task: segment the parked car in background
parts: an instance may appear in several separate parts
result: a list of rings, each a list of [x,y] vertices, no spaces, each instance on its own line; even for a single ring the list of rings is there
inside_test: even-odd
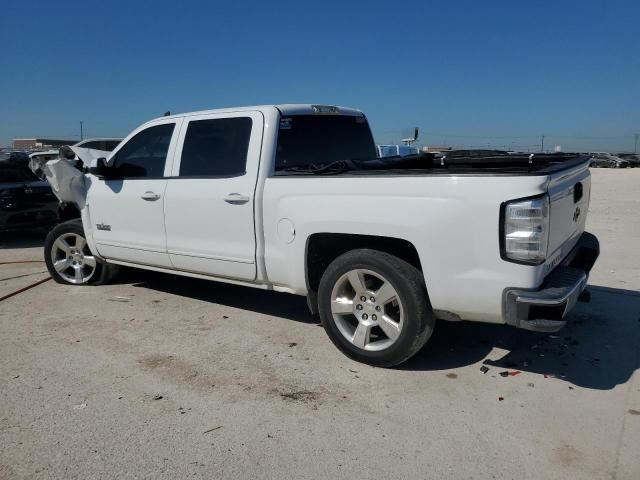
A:
[[[630,162],[617,156],[607,153],[596,153],[592,154],[590,163],[590,167],[601,168],[625,168],[629,166]]]
[[[377,145],[376,148],[379,157],[381,158],[397,156],[403,156],[414,155],[418,154],[418,147],[407,145]]]
[[[122,139],[118,138],[89,138],[91,139],[86,139],[73,145],[75,147],[92,149],[110,152],[114,150],[118,146]]]
[[[59,150],[54,149],[45,151],[30,153],[29,158],[28,167],[37,177],[43,180],[45,179],[44,173],[42,171],[42,166],[47,162],[54,159],[57,159],[59,155]]]
[[[454,150],[444,151],[435,155],[441,157],[488,157],[505,156],[509,155],[509,152],[501,150],[483,149],[452,149]],[[517,153],[513,153],[517,155],[521,155],[523,154]]]
[[[48,182],[37,178],[26,166],[14,164],[7,162],[0,162],[0,231],[31,229],[49,229],[59,221],[60,215],[59,203]]]
[[[14,151],[9,154],[9,157],[2,161],[8,163],[15,165],[24,167],[28,165],[29,160],[29,156],[27,152],[21,151]]]
[[[640,153],[619,153],[618,157],[629,162],[629,167],[640,167]]]

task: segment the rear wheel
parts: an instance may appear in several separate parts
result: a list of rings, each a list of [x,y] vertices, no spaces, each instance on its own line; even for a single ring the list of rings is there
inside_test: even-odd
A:
[[[44,255],[47,268],[53,279],[58,283],[78,285],[105,283],[109,277],[109,266],[95,257],[90,250],[87,244],[81,221],[73,220],[58,225],[49,232],[46,238],[44,246]]]
[[[429,302],[422,275],[415,267],[400,259],[384,252],[367,249],[361,249],[348,252],[335,259],[326,270],[321,280],[318,293],[319,311],[325,330],[335,345],[349,357],[368,364],[387,367],[397,365],[407,360],[422,348],[433,332],[435,321]]]

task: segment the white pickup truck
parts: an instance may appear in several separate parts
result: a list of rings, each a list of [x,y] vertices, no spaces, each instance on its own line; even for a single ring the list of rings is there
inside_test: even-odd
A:
[[[395,366],[415,354],[432,335],[436,319],[504,323],[520,328],[549,332],[559,330],[585,288],[589,272],[599,253],[598,239],[584,231],[590,192],[589,159],[560,155],[420,155],[377,159],[376,148],[366,117],[356,109],[322,105],[273,105],[222,109],[167,116],[147,122],[132,132],[107,158],[96,159],[90,171],[82,172],[59,159],[48,163],[44,169],[59,199],[79,205],[82,220],[62,223],[50,232],[45,243],[45,257],[51,276],[60,283],[83,285],[106,282],[114,265],[129,266],[307,296],[311,310],[318,313],[330,339],[344,353],[357,360],[379,366]]]

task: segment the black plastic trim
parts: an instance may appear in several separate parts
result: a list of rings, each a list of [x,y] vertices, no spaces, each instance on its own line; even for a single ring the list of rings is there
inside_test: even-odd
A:
[[[451,170],[446,167],[427,169],[365,170],[349,171],[338,174],[324,175],[332,178],[364,178],[372,176],[382,176],[399,178],[411,176],[412,177],[433,177],[437,176],[456,177],[519,177],[546,176],[574,168],[582,164],[588,164],[588,160],[584,160],[582,156],[573,160],[569,160],[559,164],[551,165],[542,169],[533,171],[524,171],[516,169],[512,169],[507,166],[503,168],[503,171],[482,171],[478,169],[466,169],[459,167],[453,170]],[[300,173],[293,172],[289,173],[273,173],[268,178],[317,178],[319,175],[312,173]]]
[[[240,174],[227,175],[213,176],[164,176],[142,177],[133,177],[111,178],[101,178],[101,180],[108,181],[138,180],[164,180],[187,179],[219,179],[236,178],[244,176],[248,173],[246,171]]]

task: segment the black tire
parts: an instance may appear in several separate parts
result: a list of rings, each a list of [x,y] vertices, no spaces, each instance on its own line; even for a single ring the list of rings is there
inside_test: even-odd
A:
[[[338,257],[328,266],[321,279],[318,292],[318,309],[322,323],[331,341],[347,356],[359,362],[381,367],[391,367],[403,363],[420,350],[429,339],[434,329],[435,319],[428,297],[422,274],[419,270],[405,261],[387,253],[370,249],[359,249],[350,251]],[[357,269],[368,270],[380,275],[390,282],[397,293],[405,313],[404,324],[395,342],[383,350],[371,351],[360,348],[350,342],[340,330],[334,319],[331,308],[331,296],[335,285],[347,272]]]
[[[55,259],[52,258],[52,253],[54,242],[63,235],[70,234],[74,234],[86,239],[81,220],[75,219],[56,225],[47,235],[44,244],[44,256],[46,265],[49,272],[54,281],[61,284],[72,285],[98,285],[106,283],[112,278],[114,270],[111,266],[97,259],[95,269],[92,276],[85,283],[73,283],[65,278],[53,266]]]

